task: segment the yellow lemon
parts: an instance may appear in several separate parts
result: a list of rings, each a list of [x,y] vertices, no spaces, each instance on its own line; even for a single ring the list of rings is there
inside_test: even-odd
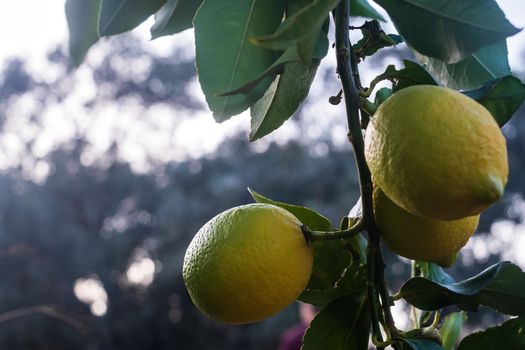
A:
[[[365,145],[365,155],[374,181],[397,205],[414,214],[440,220],[453,220],[477,214],[496,201],[502,196],[507,181],[508,171],[507,155],[505,139],[493,117],[483,106],[472,99],[458,92],[442,87],[421,85],[406,88],[395,93],[379,107],[366,130]]]
[[[375,187],[373,195],[374,213],[377,225],[380,230],[383,243],[391,250],[397,254],[410,259],[434,262],[444,267],[448,267],[454,263],[458,252],[467,242],[474,233],[478,225],[479,215],[472,216],[461,219],[449,221],[436,220],[414,215],[403,209],[390,200],[380,188]]]
[[[197,307],[210,318],[229,323],[245,323],[258,321],[278,313],[296,299],[305,288],[310,278],[313,262],[313,250],[307,243],[301,228],[301,222],[286,210],[267,204],[249,204],[230,209],[217,215],[203,226],[192,240],[186,252],[183,265],[183,277],[190,296]]]

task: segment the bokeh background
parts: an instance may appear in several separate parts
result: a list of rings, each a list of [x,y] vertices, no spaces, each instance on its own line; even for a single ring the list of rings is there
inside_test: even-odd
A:
[[[150,20],[129,34],[100,41],[90,52],[84,65],[74,70],[67,56],[67,29],[62,0],[0,1],[0,215],[0,349],[129,349],[275,349],[283,331],[299,322],[297,304],[261,323],[241,326],[223,325],[207,319],[193,307],[181,279],[182,258],[189,241],[203,223],[226,208],[250,202],[247,186],[275,200],[310,206],[338,223],[358,199],[358,186],[351,148],[347,142],[343,107],[330,105],[327,98],[339,91],[332,51],[323,62],[306,104],[284,127],[263,140],[248,143],[249,120],[246,114],[217,125],[207,109],[195,75],[192,30],[176,36],[149,41]],[[525,108],[521,108],[503,130],[508,142],[510,177],[504,199],[483,213],[479,228],[450,272],[457,280],[473,275],[500,259],[512,260],[525,269]],[[365,84],[389,64],[400,65],[400,57],[410,57],[410,51],[401,45],[364,62],[362,69]],[[509,40],[510,64],[515,74],[525,80],[525,36],[522,32]],[[390,289],[396,290],[409,273],[409,263],[385,251]],[[520,0],[499,0],[500,4],[514,26],[525,27],[525,4]],[[468,316],[467,329],[472,330],[502,321],[501,317],[485,309]],[[408,327],[407,305],[396,303],[395,313],[398,326]]]

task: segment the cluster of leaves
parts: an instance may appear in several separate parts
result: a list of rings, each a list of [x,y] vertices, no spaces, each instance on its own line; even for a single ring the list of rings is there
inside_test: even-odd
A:
[[[197,72],[206,100],[217,121],[221,122],[248,109],[252,117],[250,140],[256,140],[279,128],[295,112],[306,97],[321,60],[328,53],[330,14],[342,0],[297,0],[278,1],[256,0],[158,0],[146,2],[138,0],[98,0],[87,3],[81,0],[67,0],[66,11],[71,34],[70,43],[71,56],[78,65],[90,46],[103,36],[115,35],[133,28],[155,13],[155,23],[151,29],[152,38],[173,34],[194,26]],[[405,61],[402,69],[390,66],[372,81],[370,88],[361,90],[362,97],[369,97],[378,81],[391,80],[392,87],[379,90],[374,101],[363,101],[371,111],[395,91],[417,84],[432,84],[462,90],[487,108],[502,127],[525,99],[525,86],[511,74],[507,56],[506,38],[520,31],[507,21],[495,0],[465,0],[460,2],[448,0],[374,0],[386,11],[398,30],[398,34],[386,34],[378,24],[385,19],[365,0],[343,0],[350,2],[350,15],[373,19],[361,26],[362,39],[353,45],[351,59],[355,65],[383,48],[405,42],[413,51],[417,62]],[[367,349],[371,323],[370,302],[366,293],[366,257],[363,237],[359,235],[341,241],[314,243],[315,259],[314,271],[310,282],[300,299],[323,308],[305,335],[303,349],[333,348]],[[435,264],[419,263],[420,274],[407,281],[395,296],[424,311],[423,320],[447,306],[454,305],[465,311],[474,312],[479,305],[487,306],[505,314],[519,316],[498,327],[466,337],[459,346],[460,350],[475,349],[483,342],[485,350],[491,341],[510,349],[522,348],[525,307],[525,274],[509,261],[494,266],[468,280],[456,282]],[[442,344],[435,341],[434,327],[417,329],[391,339],[404,349],[454,349],[464,320],[463,313],[452,313],[445,318],[441,331]],[[271,201],[253,192],[254,200],[281,206],[293,213],[312,230],[331,231],[332,225],[326,218],[306,208]],[[344,226],[355,217],[342,221]]]
[[[138,0],[97,0],[93,1],[67,0],[66,11],[70,32],[70,53],[74,63],[79,66],[90,47],[102,37],[116,35],[133,29],[150,16],[155,14],[155,22],[151,29],[152,38],[175,34],[195,25],[196,59],[200,82],[209,106],[219,123],[250,107],[252,120],[251,141],[260,138],[275,130],[293,115],[307,95],[320,61],[326,55],[328,47],[327,31],[329,13],[340,0],[323,1],[317,0],[259,1],[255,0],[225,1],[158,0],[145,3]],[[379,49],[406,41],[420,63],[405,62],[405,68],[398,70],[391,66],[379,77],[395,81],[394,90],[416,84],[439,83],[455,89],[477,89],[486,84],[485,88],[472,94],[490,106],[499,121],[508,119],[523,97],[523,86],[516,80],[502,77],[511,76],[505,38],[518,32],[505,18],[494,0],[464,1],[459,5],[447,0],[431,2],[419,0],[377,0],[393,20],[400,34],[385,34],[375,21],[362,26],[363,38],[354,45],[354,52],[359,60],[372,55]],[[350,5],[351,15],[384,21],[383,17],[365,0],[351,0]],[[500,99],[514,100],[514,104],[501,106]]]

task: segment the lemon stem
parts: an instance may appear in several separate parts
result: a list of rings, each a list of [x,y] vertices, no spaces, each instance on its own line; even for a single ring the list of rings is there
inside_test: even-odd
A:
[[[430,328],[437,329],[439,325],[441,316],[440,310],[437,310],[434,315],[434,318],[433,323],[428,327]]]
[[[305,226],[302,227],[303,232],[308,241],[334,240],[335,239],[349,238],[354,236],[358,234],[364,230],[364,224],[362,220],[360,220],[350,228],[344,230],[324,231],[314,231],[310,230]]]
[[[358,170],[363,211],[362,218],[368,235],[367,262],[367,294],[369,299],[373,338],[382,343],[383,339],[380,329],[377,302],[380,302],[382,317],[390,334],[394,336],[401,333],[395,326],[390,308],[392,301],[387,289],[384,278],[384,264],[380,249],[380,232],[375,221],[373,210],[372,194],[373,188],[370,171],[365,160],[364,149],[364,142],[361,127],[359,89],[362,89],[357,64],[357,58],[353,53],[348,31],[350,12],[349,0],[342,0],[334,11],[337,67],[342,86],[348,127],[349,131],[348,137],[353,147],[355,160]],[[385,346],[378,346],[377,349],[383,349]],[[397,344],[393,344],[394,348],[399,348]]]
[[[411,278],[416,277],[421,275],[421,269],[417,261],[412,259],[411,264]],[[420,328],[420,322],[418,313],[416,308],[412,305],[410,307],[412,312],[413,322],[414,328]]]

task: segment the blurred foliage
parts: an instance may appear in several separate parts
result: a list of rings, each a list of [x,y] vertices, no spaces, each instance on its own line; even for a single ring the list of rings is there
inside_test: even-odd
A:
[[[225,209],[252,201],[246,188],[250,187],[275,200],[304,205],[316,209],[337,223],[348,212],[358,198],[358,186],[355,167],[350,151],[325,143],[326,153],[321,156],[312,151],[315,147],[294,140],[280,146],[271,143],[263,154],[246,141],[245,134],[225,140],[213,154],[199,159],[157,165],[147,174],[136,174],[118,155],[119,144],[114,144],[103,160],[88,166],[81,161],[83,154],[90,151],[86,141],[80,137],[61,145],[40,159],[51,167],[44,182],[31,182],[20,168],[7,169],[0,176],[0,272],[3,277],[0,287],[0,321],[6,312],[41,305],[48,305],[55,311],[54,315],[34,313],[0,322],[0,347],[8,349],[267,349],[275,349],[281,331],[298,321],[294,306],[273,318],[258,324],[239,326],[224,325],[205,319],[189,300],[181,276],[182,259],[190,239],[203,223]],[[99,92],[88,108],[102,101],[119,100],[132,96],[141,99],[143,104],[168,103],[193,110],[203,108],[186,87],[194,78],[194,67],[178,53],[166,58],[155,57],[142,51],[130,36],[124,41],[113,41],[111,54],[92,68]],[[3,67],[0,90],[0,110],[6,111],[17,97],[29,93],[42,101],[42,111],[49,99],[61,100],[68,94],[67,83],[73,73],[60,49],[49,55],[50,64],[62,66],[62,76],[50,83],[36,80],[26,71],[23,60],[12,60]],[[525,134],[525,108],[504,127],[508,140],[511,175],[505,199],[487,211],[482,217],[480,231],[487,232],[494,220],[505,217],[515,195],[521,196],[525,187],[525,138],[516,136]],[[100,280],[108,296],[108,312],[102,317],[93,316],[88,305],[78,300],[73,289],[76,280],[90,277]],[[155,262],[156,272],[152,283],[146,286],[129,283],[125,273],[138,257],[147,257]],[[390,253],[386,257],[390,287],[396,289],[409,272],[409,266]],[[133,60],[149,60],[149,67],[140,78],[120,70],[118,62],[133,62]],[[474,268],[457,265],[449,272],[459,278],[472,275],[495,261],[497,256]],[[471,327],[487,320],[468,315]]]

